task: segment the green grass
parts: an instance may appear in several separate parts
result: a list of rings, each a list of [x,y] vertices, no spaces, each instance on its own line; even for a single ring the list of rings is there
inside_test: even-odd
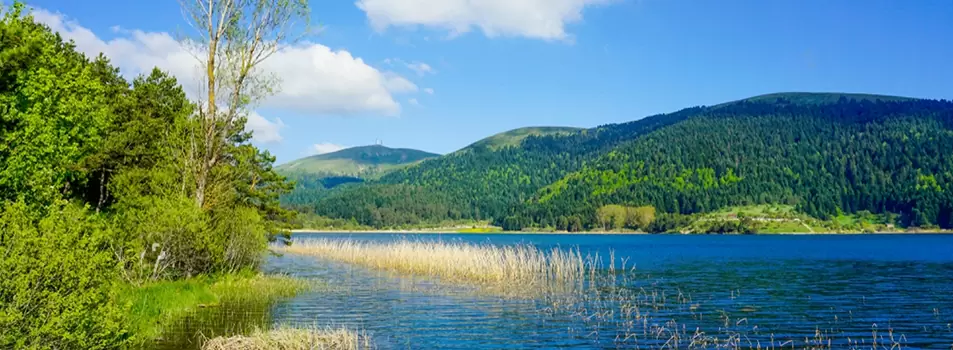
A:
[[[297,293],[310,287],[308,282],[287,276],[271,275],[234,274],[221,276],[200,276],[185,280],[156,282],[141,286],[125,285],[120,288],[119,304],[128,304],[130,308],[127,323],[137,342],[145,342],[159,337],[164,329],[179,319],[203,307],[216,307],[223,303],[240,303],[249,302],[268,303],[276,300],[293,296]]]
[[[834,218],[833,220],[842,226],[851,226],[857,224],[859,220],[858,219],[855,215],[849,215],[841,214]]]
[[[727,207],[712,213],[705,215],[709,217],[717,217],[726,218],[733,214],[735,215],[739,215],[743,214],[750,217],[765,217],[770,218],[791,217],[795,217],[799,215],[791,205],[752,205],[750,206],[739,206]]]
[[[459,229],[455,232],[460,233],[496,233],[503,232],[502,228],[496,227],[476,227],[474,228],[469,228]]]
[[[797,211],[790,205],[769,204],[765,205],[739,206],[727,207],[717,211],[701,215],[691,227],[697,229],[706,226],[705,221],[730,220],[738,220],[744,217],[755,219],[758,233],[819,233],[892,231],[897,229],[887,226],[891,223],[896,226],[896,215],[890,214],[872,214],[868,212],[863,212],[848,214],[843,213],[828,220],[822,220]]]
[[[770,234],[785,233],[812,233],[811,229],[799,222],[771,222],[773,223],[768,223],[758,229],[758,233]]]

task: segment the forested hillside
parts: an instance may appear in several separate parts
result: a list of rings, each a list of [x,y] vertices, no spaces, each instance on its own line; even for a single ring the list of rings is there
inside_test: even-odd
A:
[[[535,192],[589,161],[637,135],[645,134],[684,119],[698,112],[697,107],[666,115],[662,115],[622,124],[607,125],[570,134],[561,133],[539,136],[527,136],[518,147],[487,148],[479,147],[429,160],[417,165],[389,173],[379,180],[364,186],[344,186],[328,193],[317,193],[311,198],[294,194],[286,197],[286,205],[302,209],[306,207],[323,216],[348,219],[353,217],[362,224],[386,227],[414,221],[437,222],[452,219],[483,220],[501,218],[508,212],[510,207],[530,199]],[[400,198],[411,187],[415,197],[413,206]],[[375,221],[379,217],[394,217],[394,221]],[[403,204],[395,207],[393,203]]]
[[[595,222],[595,209],[608,204],[651,205],[663,213],[693,214],[713,211],[727,206],[762,204],[788,204],[811,216],[826,219],[839,214],[863,211],[900,214],[900,225],[951,227],[953,166],[953,103],[921,100],[878,102],[842,99],[832,103],[815,105],[794,103],[783,98],[773,101],[741,102],[712,109],[691,119],[642,137],[601,157],[596,161],[541,190],[534,198],[515,210],[514,216],[524,225],[543,225],[557,222],[560,216],[579,216],[588,224]]]
[[[306,207],[327,195],[329,190],[340,185],[355,183],[361,183],[368,179],[376,179],[389,172],[416,164],[425,160],[441,156],[437,154],[413,149],[397,148],[391,148],[380,145],[370,145],[349,148],[325,154],[315,155],[299,159],[278,166],[274,169],[295,183],[294,190],[282,196],[281,201],[284,206],[297,208],[303,205]],[[303,207],[304,212],[310,210]]]
[[[467,152],[475,149],[488,150],[498,150],[505,147],[515,147],[520,145],[527,137],[534,136],[542,136],[565,135],[572,134],[584,130],[580,128],[562,127],[523,127],[496,134],[478,141],[460,150],[460,152]]]
[[[276,170],[284,174],[337,176],[358,177],[364,178],[369,177],[374,178],[391,170],[414,164],[429,158],[439,157],[441,155],[413,149],[391,148],[379,145],[370,145],[344,149],[334,152],[301,158],[276,167]]]
[[[654,206],[659,215],[703,213],[734,205],[775,204],[793,205],[801,212],[820,218],[861,211],[899,214],[898,225],[950,228],[953,194],[953,120],[953,102],[868,95],[796,93],[767,95],[710,107],[698,107],[623,124],[607,125],[569,135],[527,136],[519,146],[451,154],[386,176],[370,185],[347,186],[309,204],[317,214],[335,218],[354,218],[362,224],[383,227],[417,221],[437,221],[449,219],[489,219],[508,228],[545,227],[564,229],[573,222],[586,229],[598,226],[597,210],[605,205]],[[409,203],[394,197],[407,195],[411,188],[415,200]]]

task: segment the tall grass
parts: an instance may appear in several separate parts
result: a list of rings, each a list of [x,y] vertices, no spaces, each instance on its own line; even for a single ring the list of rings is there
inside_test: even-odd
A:
[[[382,270],[429,277],[443,281],[464,283],[486,287],[501,291],[558,291],[582,286],[587,273],[594,269],[594,259],[582,255],[578,249],[565,250],[556,248],[544,250],[530,245],[499,246],[458,242],[401,240],[390,242],[362,242],[351,240],[314,239],[295,241],[292,245],[277,248],[284,252],[312,256]]]
[[[128,321],[130,329],[137,342],[147,342],[160,336],[169,325],[203,307],[215,307],[222,303],[268,303],[276,300],[293,296],[298,292],[313,287],[310,282],[283,275],[241,275],[201,276],[186,280],[157,282],[138,287],[129,285],[122,287],[118,303],[130,305]]]
[[[269,331],[256,330],[249,335],[241,335],[229,337],[217,337],[209,340],[203,344],[202,350],[309,350],[316,349],[339,350],[354,350],[371,348],[367,337],[359,333],[344,328],[330,329],[307,328],[303,329],[286,327],[282,327],[277,329]]]

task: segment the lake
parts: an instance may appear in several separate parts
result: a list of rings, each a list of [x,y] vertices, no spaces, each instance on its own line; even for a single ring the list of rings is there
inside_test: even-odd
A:
[[[325,238],[379,241],[402,239],[445,240],[503,245],[527,243],[540,247],[577,247],[585,254],[628,259],[624,274],[619,265],[611,275],[605,270],[604,284],[570,300],[561,297],[517,298],[499,296],[463,286],[449,285],[419,277],[399,276],[305,256],[270,256],[264,269],[270,273],[285,273],[326,282],[325,286],[271,306],[234,306],[207,310],[184,322],[163,347],[179,348],[201,336],[242,331],[251,327],[278,324],[319,327],[344,325],[364,331],[380,349],[569,348],[595,349],[614,348],[854,348],[890,348],[953,349],[953,235],[594,235],[584,234],[522,235],[432,234],[424,235],[295,233],[294,240]]]

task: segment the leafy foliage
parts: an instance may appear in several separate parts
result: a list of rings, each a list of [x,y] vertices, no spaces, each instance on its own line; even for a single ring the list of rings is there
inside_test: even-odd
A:
[[[74,166],[101,146],[110,117],[105,84],[97,78],[96,66],[75,50],[71,43],[64,42],[46,27],[22,15],[23,5],[17,4],[3,15],[0,25],[0,165],[0,200],[28,199],[37,203],[49,204],[62,195],[72,193],[72,185],[85,183],[87,173]]]
[[[0,334],[0,348],[110,348],[122,346],[135,337],[123,328],[124,305],[116,302],[115,285],[122,283],[140,285],[148,282],[256,268],[269,241],[287,233],[294,213],[281,208],[278,196],[292,187],[271,168],[275,158],[251,145],[243,115],[235,114],[232,122],[222,124],[215,148],[217,164],[199,164],[194,139],[204,125],[194,116],[195,109],[175,79],[157,69],[128,83],[102,55],[91,61],[45,26],[34,21],[17,2],[0,19],[0,202],[5,208],[0,219]],[[208,170],[202,178],[202,200],[197,200],[200,170]]]
[[[53,203],[44,216],[21,202],[6,204],[0,219],[0,277],[0,316],[0,348],[15,348],[101,349],[117,347],[129,341],[130,336],[125,330],[123,322],[123,308],[113,304],[117,274],[116,262],[107,248],[113,233],[101,216],[92,215],[78,205],[67,205],[61,202]]]

